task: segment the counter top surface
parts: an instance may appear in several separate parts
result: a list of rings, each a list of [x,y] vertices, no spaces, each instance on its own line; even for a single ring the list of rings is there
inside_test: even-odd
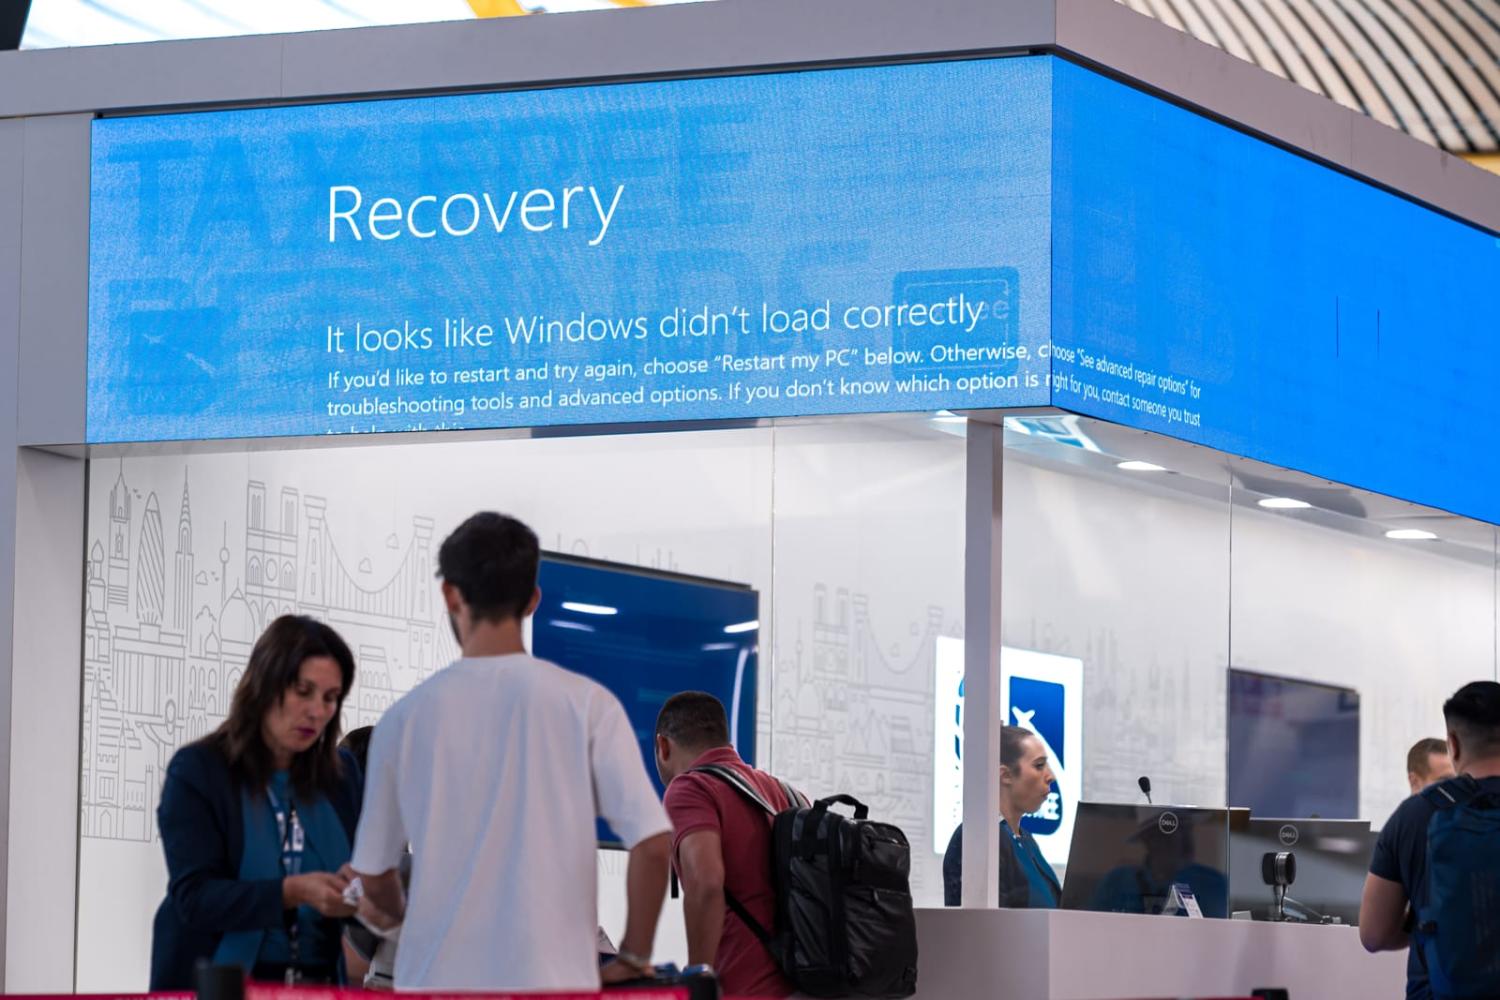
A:
[[[1398,1000],[1404,996],[1406,952],[1370,955],[1361,947],[1355,927],[1282,924],[1238,920],[1188,919],[1071,911],[920,909],[916,912],[920,955],[918,1000],[966,1000],[983,997],[1010,1000],[1143,1000],[1147,998],[1249,996],[1256,988],[1287,988],[1291,1000]]]

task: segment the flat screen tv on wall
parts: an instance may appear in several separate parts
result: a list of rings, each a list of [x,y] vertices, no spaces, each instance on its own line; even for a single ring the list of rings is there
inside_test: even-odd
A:
[[[726,707],[732,743],[746,761],[755,761],[759,593],[744,585],[547,552],[538,571],[542,599],[532,621],[533,654],[601,682],[621,700],[634,730],[645,766],[660,795],[664,791],[656,774],[653,743],[656,717],[667,698],[680,691],[699,690],[716,695]],[[620,846],[620,840],[601,819],[598,823],[600,846]]]
[[[1355,690],[1236,669],[1231,669],[1229,681],[1228,739],[1228,796],[1230,805],[1248,807],[1254,817],[1358,819],[1359,790],[1360,696]]]

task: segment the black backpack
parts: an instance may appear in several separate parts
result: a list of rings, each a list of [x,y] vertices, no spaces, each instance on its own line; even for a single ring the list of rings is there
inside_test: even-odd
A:
[[[797,992],[816,997],[905,998],[916,992],[917,946],[912,899],[909,888],[910,848],[904,833],[896,826],[867,820],[868,808],[849,795],[837,795],[812,803],[782,782],[791,807],[778,813],[736,769],[722,765],[702,765],[693,769],[720,778],[773,817],[771,867],[776,904],[775,933],[765,928],[726,890],[726,904],[766,946]],[[835,802],[854,808],[852,820],[828,809]]]

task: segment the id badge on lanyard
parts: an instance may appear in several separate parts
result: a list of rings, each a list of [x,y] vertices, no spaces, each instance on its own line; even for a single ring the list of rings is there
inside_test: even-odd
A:
[[[268,789],[267,793],[277,825],[279,844],[279,859],[283,877],[301,874],[302,861],[305,844],[305,832],[298,818],[294,798],[290,796],[284,812],[274,793]],[[290,959],[285,974],[286,985],[296,985],[302,975],[298,967],[300,943],[300,907],[284,911],[285,930],[288,938]]]

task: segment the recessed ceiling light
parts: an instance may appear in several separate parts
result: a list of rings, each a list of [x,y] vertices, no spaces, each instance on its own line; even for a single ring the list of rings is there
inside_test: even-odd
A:
[[[1398,540],[1433,540],[1439,538],[1435,533],[1421,529],[1393,529],[1385,532],[1385,537]]]
[[[1312,507],[1308,502],[1288,497],[1269,497],[1258,500],[1258,505],[1264,508],[1282,510],[1305,509]]]
[[[618,614],[618,608],[579,602],[564,601],[561,605],[563,609],[577,613],[604,616],[611,616]]]
[[[1117,463],[1117,468],[1128,471],[1153,472],[1158,472],[1167,471],[1164,467],[1148,462],[1136,460],[1129,460]]]

